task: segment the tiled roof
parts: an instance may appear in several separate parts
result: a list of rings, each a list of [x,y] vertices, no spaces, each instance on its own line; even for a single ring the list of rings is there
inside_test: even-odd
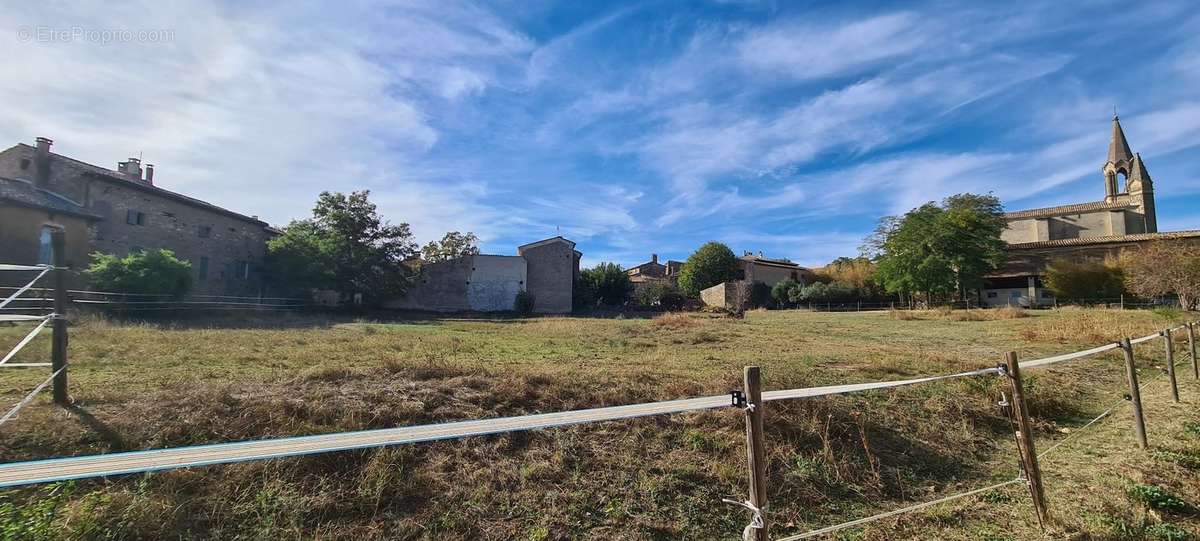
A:
[[[1117,210],[1131,208],[1135,206],[1129,203],[1100,201],[1094,202],[1025,210],[1006,213],[1003,215],[1007,219],[1016,219],[1046,217],[1051,216],[1103,210]]]
[[[52,212],[97,219],[101,217],[73,202],[52,192],[37,187],[28,181],[4,178],[0,178],[0,200],[23,206],[42,209]]]
[[[1200,229],[1183,231],[1119,235],[1063,239],[1011,244],[1006,249],[1013,250],[1069,246],[1078,246],[1102,244],[1164,240],[1171,240],[1189,238],[1200,238]]]
[[[803,268],[791,261],[771,259],[750,255],[740,257],[741,260],[758,265],[772,266],[796,269]]]

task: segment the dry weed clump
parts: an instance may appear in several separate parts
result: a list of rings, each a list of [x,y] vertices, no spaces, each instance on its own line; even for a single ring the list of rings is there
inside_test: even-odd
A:
[[[691,328],[701,325],[701,321],[694,317],[684,313],[675,313],[669,312],[657,316],[653,318],[652,323],[655,327],[671,329],[675,330]]]
[[[1117,341],[1126,337],[1138,337],[1160,329],[1167,324],[1152,312],[1132,310],[1098,309],[1086,309],[1074,307],[1059,308],[1062,317],[1048,318],[1048,321],[1039,321],[1039,324],[1021,329],[1018,334],[1023,340],[1034,341],[1094,345]]]

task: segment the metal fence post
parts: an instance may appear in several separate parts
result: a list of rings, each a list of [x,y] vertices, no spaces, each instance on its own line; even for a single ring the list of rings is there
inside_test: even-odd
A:
[[[54,280],[54,318],[52,324],[52,373],[57,373],[53,380],[53,401],[59,405],[66,406],[70,404],[68,391],[67,356],[68,336],[66,315],[67,311],[66,264],[65,252],[66,248],[65,233],[61,230],[55,230],[51,232],[52,262],[55,268],[53,272]]]
[[[1134,428],[1139,447],[1144,450],[1148,447],[1137,374],[1132,346],[1129,338],[1124,338],[1121,343],[1126,363],[1127,373],[1127,379],[1129,386],[1129,399],[1132,405],[1134,421]]]
[[[1174,349],[1172,333],[1171,329],[1166,329],[1163,334],[1165,345],[1168,377],[1171,385],[1171,392],[1173,401],[1177,403],[1180,401],[1177,380],[1175,370]]]
[[[1022,463],[1039,523],[1044,528],[1049,518],[1040,469],[1027,406],[1023,390],[1023,385],[1017,356],[1016,352],[1007,352],[1006,357],[1006,368],[1012,396],[1012,414],[1017,423],[1017,440]]]
[[[747,365],[744,369],[744,391],[747,402],[747,408],[745,414],[750,488],[749,493],[749,502],[757,511],[762,521],[760,528],[749,528],[754,535],[747,537],[747,541],[769,541],[767,523],[763,515],[767,502],[766,475],[766,456],[763,432],[763,411],[760,367]]]

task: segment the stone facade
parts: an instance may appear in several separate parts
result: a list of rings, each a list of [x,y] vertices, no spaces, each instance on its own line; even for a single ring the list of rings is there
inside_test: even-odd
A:
[[[0,153],[0,176],[29,181],[39,188],[63,197],[99,217],[88,227],[87,250],[122,255],[141,249],[170,249],[181,259],[191,262],[195,278],[194,294],[253,295],[262,293],[264,288],[262,264],[268,239],[274,234],[266,222],[155,186],[153,165],[142,166],[139,159],[133,158],[118,164],[117,170],[102,168],[50,152],[51,141],[39,137],[36,148],[21,143]]]
[[[48,264],[53,261],[53,254],[49,247],[49,235],[52,230],[64,230],[66,248],[65,261],[67,266],[77,270],[84,267],[88,263],[90,225],[98,219],[86,210],[43,190],[39,190],[27,181],[0,178],[0,259],[0,263],[27,265]],[[25,273],[5,272],[0,274],[0,286],[9,287],[23,285],[32,277]],[[73,272],[67,286],[74,288],[81,287],[83,283],[78,273]],[[48,288],[50,281],[38,284]]]
[[[573,306],[573,288],[579,273],[579,259],[581,254],[575,250],[575,243],[559,236],[518,247],[518,255],[526,259],[528,263],[528,278],[526,290],[533,295],[534,303],[534,311],[540,313],[569,313]]]
[[[739,258],[738,278],[753,283],[759,282],[771,287],[781,281],[789,279],[803,283],[811,283],[814,276],[811,271],[790,261],[766,258],[761,255],[747,254]]]
[[[559,236],[519,247],[517,256],[487,255],[468,256],[448,261],[423,264],[417,279],[403,297],[385,302],[386,308],[449,312],[467,311],[488,312],[513,310],[517,294],[525,290],[533,295],[535,313],[566,313],[572,309],[573,285],[578,278],[580,253],[574,249],[574,243]]]
[[[1017,305],[1031,307],[1055,304],[1055,299],[1042,286],[1041,278],[1047,265],[1054,259],[1102,261],[1119,256],[1124,251],[1147,242],[1178,239],[1200,242],[1200,231],[1158,232],[1152,180],[1140,155],[1131,151],[1118,119],[1114,116],[1107,160],[1101,168],[1105,189],[1105,200],[1056,207],[1010,212],[1005,215],[1008,226],[1001,238],[1008,243],[1006,263],[989,277],[979,300],[986,305]]]
[[[736,280],[728,282],[724,282],[701,291],[700,296],[704,305],[715,308],[721,308],[734,311],[741,311],[747,309],[750,302],[752,282],[745,280]]]

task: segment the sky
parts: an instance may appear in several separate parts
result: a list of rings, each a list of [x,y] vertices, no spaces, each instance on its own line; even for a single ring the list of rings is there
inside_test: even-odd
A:
[[[367,190],[389,221],[409,223],[421,243],[453,230],[476,232],[486,253],[513,254],[517,245],[560,234],[577,242],[586,266],[607,260],[630,266],[658,256],[681,260],[707,240],[812,266],[854,254],[880,218],[959,192],[994,193],[1011,210],[1099,200],[1112,115],[1116,107],[1133,150],[1142,154],[1155,185],[1160,230],[1200,229],[1200,11],[1192,2],[756,2],[549,2],[544,0],[344,2],[19,2],[0,11],[0,147],[49,136],[56,152],[106,167],[136,155],[156,166],[155,184],[282,225],[308,216],[319,192]]]

